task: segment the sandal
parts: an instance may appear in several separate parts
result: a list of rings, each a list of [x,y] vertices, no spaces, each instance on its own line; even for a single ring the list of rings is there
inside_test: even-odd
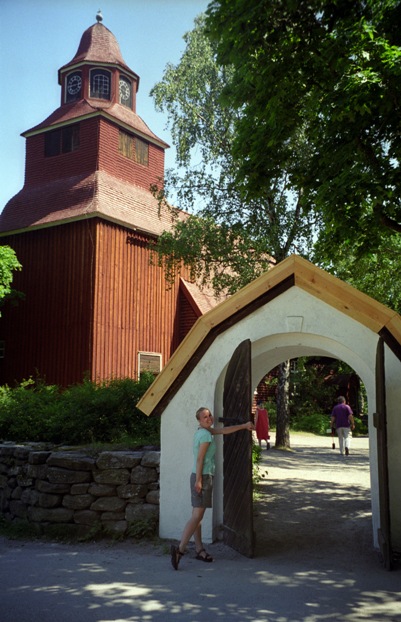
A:
[[[205,549],[203,547],[201,550],[197,552],[196,557],[197,560],[200,560],[208,563],[213,562],[213,557],[207,553]]]
[[[170,549],[171,557],[171,563],[174,569],[178,571],[178,566],[181,559],[184,554],[184,553],[181,552],[179,548],[172,544]]]

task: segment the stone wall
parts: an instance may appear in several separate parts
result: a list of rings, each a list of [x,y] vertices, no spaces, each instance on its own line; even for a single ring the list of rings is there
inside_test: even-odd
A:
[[[32,524],[39,534],[50,535],[62,534],[67,537],[83,537],[89,533],[100,532],[121,537],[130,535],[135,525],[156,522],[159,515],[159,475],[160,451],[102,451],[95,457],[82,451],[58,450],[45,449],[33,446],[2,444],[0,448],[0,511],[6,519],[14,522],[23,521]]]

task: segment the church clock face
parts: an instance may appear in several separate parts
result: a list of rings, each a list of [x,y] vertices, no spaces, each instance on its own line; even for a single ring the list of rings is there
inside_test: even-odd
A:
[[[80,76],[81,75],[75,74],[68,79],[67,89],[69,94],[74,95],[75,95],[81,90],[82,80]]]
[[[80,73],[74,73],[69,76],[67,82],[67,101],[72,101],[78,98],[81,92],[82,83],[82,79]]]
[[[131,105],[131,86],[130,82],[126,79],[124,78],[120,78],[119,83],[119,91],[120,103],[124,105],[129,106]]]

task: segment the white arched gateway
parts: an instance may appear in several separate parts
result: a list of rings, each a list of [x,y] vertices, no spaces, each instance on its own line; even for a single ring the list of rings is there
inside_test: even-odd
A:
[[[139,408],[148,415],[161,413],[160,536],[164,538],[179,538],[191,509],[187,481],[192,462],[192,438],[196,424],[193,413],[202,405],[212,408],[216,422],[221,418],[227,421],[249,419],[253,389],[267,373],[284,360],[301,356],[328,356],[346,361],[357,373],[366,387],[369,413],[370,462],[373,527],[373,543],[382,550],[386,566],[391,567],[393,552],[401,550],[401,497],[399,484],[401,477],[401,316],[298,256],[291,256],[201,317],[139,403]],[[222,531],[225,540],[246,554],[253,555],[250,449],[248,440],[232,441],[240,435],[218,437],[217,470],[213,512],[206,513],[203,525],[204,540],[211,542]],[[229,463],[233,452],[238,470],[246,475],[237,483],[238,495],[234,500],[223,494],[225,481],[230,472]],[[242,467],[238,469],[238,459],[243,459]],[[251,436],[244,431],[244,439]]]

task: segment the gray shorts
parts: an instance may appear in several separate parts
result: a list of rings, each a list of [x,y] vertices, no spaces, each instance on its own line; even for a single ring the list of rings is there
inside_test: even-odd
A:
[[[213,477],[214,476],[206,474],[202,475],[202,490],[200,494],[195,490],[196,474],[192,473],[190,478],[191,498],[192,507],[197,508],[211,508],[212,506]]]

